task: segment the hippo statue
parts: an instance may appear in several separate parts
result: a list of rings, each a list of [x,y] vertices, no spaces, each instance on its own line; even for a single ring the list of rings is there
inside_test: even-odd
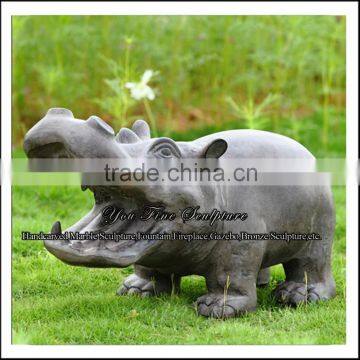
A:
[[[257,301],[256,285],[266,285],[270,278],[269,267],[282,263],[287,278],[274,289],[275,298],[281,303],[292,306],[312,301],[326,300],[335,296],[335,285],[331,268],[331,256],[334,226],[334,209],[330,185],[316,185],[228,186],[211,184],[204,185],[180,186],[154,185],[128,186],[82,185],[83,190],[89,189],[94,195],[94,205],[91,211],[74,225],[62,232],[60,222],[54,222],[51,233],[79,232],[130,233],[140,231],[144,233],[159,233],[169,231],[185,233],[230,232],[234,234],[242,232],[259,234],[273,232],[280,233],[315,233],[320,235],[321,239],[305,241],[253,240],[231,240],[185,241],[180,239],[137,241],[132,240],[112,241],[46,240],[44,244],[47,250],[64,262],[71,265],[91,267],[126,267],[134,264],[134,274],[128,276],[118,291],[118,295],[133,294],[148,296],[179,291],[181,278],[188,275],[199,275],[205,277],[208,292],[197,299],[195,305],[197,313],[204,316],[219,318],[235,317],[256,309]],[[161,158],[224,159],[229,158],[314,159],[313,155],[304,147],[293,139],[274,133],[256,130],[234,130],[215,133],[189,142],[177,142],[169,138],[151,138],[148,124],[142,120],[137,120],[130,129],[122,128],[116,136],[112,127],[98,117],[92,116],[85,121],[74,118],[70,109],[52,108],[24,137],[24,150],[29,158],[77,158],[146,159]],[[102,221],[103,210],[111,204],[127,210],[141,208],[145,203],[161,205],[167,212],[178,213],[180,209],[195,206],[203,212],[216,207],[219,211],[240,210],[247,211],[248,217],[245,221],[217,222],[211,225],[207,222],[191,221],[185,222],[179,217],[172,221],[118,221],[109,225]]]

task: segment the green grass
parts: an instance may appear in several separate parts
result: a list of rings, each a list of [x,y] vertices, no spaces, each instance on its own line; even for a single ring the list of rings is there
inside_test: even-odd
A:
[[[141,299],[129,296],[119,297],[114,294],[118,286],[133,269],[89,269],[65,265],[46,251],[40,242],[27,242],[20,240],[21,231],[48,231],[55,220],[60,219],[65,227],[71,225],[92,207],[92,195],[73,187],[13,187],[13,273],[12,277],[13,295],[13,343],[32,344],[341,344],[345,342],[345,187],[334,188],[337,211],[337,221],[334,245],[333,266],[338,296],[327,302],[305,305],[297,309],[278,307],[271,296],[271,291],[284,276],[281,266],[273,267],[271,285],[264,289],[258,289],[258,310],[241,318],[224,321],[198,317],[192,306],[197,297],[205,293],[204,279],[196,276],[185,277],[182,282],[182,292],[179,296]]]

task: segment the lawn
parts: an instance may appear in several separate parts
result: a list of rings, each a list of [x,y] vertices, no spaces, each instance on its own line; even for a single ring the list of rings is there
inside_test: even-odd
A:
[[[241,318],[224,321],[198,317],[192,305],[196,298],[206,292],[204,279],[197,276],[183,278],[181,295],[155,298],[119,297],[115,295],[118,286],[133,269],[92,269],[67,266],[48,253],[40,242],[27,242],[20,239],[21,231],[49,231],[54,220],[61,219],[64,228],[75,222],[91,208],[92,195],[74,187],[13,187],[13,273],[12,277],[13,295],[13,343],[42,344],[344,344],[345,337],[345,187],[333,188],[337,211],[337,221],[334,245],[333,267],[337,288],[337,296],[328,302],[305,305],[297,309],[279,307],[271,296],[271,291],[275,286],[276,282],[284,278],[282,266],[272,268],[272,279],[268,288],[258,289],[258,310]]]

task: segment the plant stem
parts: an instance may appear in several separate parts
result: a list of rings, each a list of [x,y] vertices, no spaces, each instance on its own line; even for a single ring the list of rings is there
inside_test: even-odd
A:
[[[144,103],[145,109],[151,125],[151,132],[153,133],[154,137],[158,137],[158,134],[155,120],[152,113],[150,105],[147,99],[144,99]]]
[[[125,56],[125,60],[124,69],[125,67],[124,76],[124,80],[122,85],[124,85],[122,87],[129,81],[129,77],[130,51],[131,44],[126,43],[126,47]],[[121,126],[123,126],[126,122],[127,113],[128,107],[128,98],[126,94],[124,94],[123,97],[123,106],[122,113]]]

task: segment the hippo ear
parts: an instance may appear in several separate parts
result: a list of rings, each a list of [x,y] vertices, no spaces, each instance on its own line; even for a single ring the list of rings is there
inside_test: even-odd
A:
[[[150,139],[150,129],[148,124],[143,120],[139,120],[136,120],[132,127],[132,129],[137,136],[142,140],[145,140]]]
[[[228,145],[226,141],[222,139],[217,139],[213,141],[207,146],[207,147],[204,152],[204,157],[207,158],[218,158],[224,154],[226,152]]]

